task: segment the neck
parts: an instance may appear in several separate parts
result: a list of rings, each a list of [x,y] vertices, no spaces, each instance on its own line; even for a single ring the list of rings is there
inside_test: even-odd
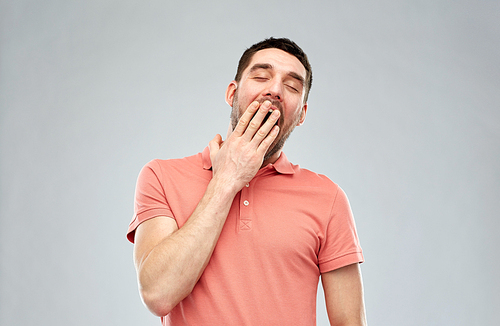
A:
[[[281,149],[269,157],[264,159],[262,166],[261,164],[261,169],[269,164],[273,164],[277,161],[281,154],[282,150]]]

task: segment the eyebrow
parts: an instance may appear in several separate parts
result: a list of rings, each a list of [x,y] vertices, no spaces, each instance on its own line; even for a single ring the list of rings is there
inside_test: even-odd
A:
[[[273,69],[273,66],[271,64],[261,63],[257,63],[251,67],[249,73],[250,71],[250,73],[260,69],[271,70]],[[305,82],[304,78],[298,74],[294,72],[291,71],[287,73],[287,75],[297,80],[298,81],[304,86]]]

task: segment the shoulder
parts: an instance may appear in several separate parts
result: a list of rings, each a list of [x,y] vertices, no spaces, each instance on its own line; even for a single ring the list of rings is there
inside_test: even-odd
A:
[[[203,154],[199,153],[194,155],[182,158],[170,159],[154,159],[147,163],[142,169],[139,175],[139,182],[143,182],[159,184],[163,189],[163,191],[167,191],[167,188],[173,191],[180,188],[191,187],[194,185],[205,185],[212,178],[212,170],[204,167],[202,155]]]
[[[170,170],[188,170],[192,169],[196,167],[202,168],[202,160],[201,153],[199,153],[194,155],[182,158],[166,159],[154,159],[150,161],[144,165],[143,169],[149,169],[154,171],[158,173],[164,173]]]
[[[145,164],[140,171],[137,184],[138,186],[142,184],[160,184],[164,185],[173,182],[185,182],[182,180],[188,180],[194,176],[202,177],[204,179],[208,178],[211,171],[204,170],[200,153],[188,157],[172,159],[154,159]]]
[[[327,176],[323,174],[317,173],[305,168],[303,168],[298,165],[292,165],[295,172],[293,175],[296,182],[305,186],[311,186],[323,188],[329,191],[337,191],[341,188]]]

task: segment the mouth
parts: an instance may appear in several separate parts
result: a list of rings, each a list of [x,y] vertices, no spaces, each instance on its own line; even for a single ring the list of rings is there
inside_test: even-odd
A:
[[[269,111],[264,118],[262,124],[264,124],[268,119],[271,115],[274,109],[270,109]]]
[[[261,125],[265,123],[268,119],[274,110],[279,110],[282,114],[281,103],[273,99],[265,98],[263,98],[258,101],[261,103],[262,103],[267,100],[271,102],[271,106],[268,112],[264,118]],[[282,115],[280,115],[280,118],[276,121],[275,126],[276,124],[280,125],[279,124],[280,119],[281,121]]]
[[[265,124],[265,123],[269,118],[274,111],[275,110],[280,110],[273,106],[268,112],[261,123],[261,126]],[[274,124],[279,126],[279,123],[281,119],[281,114],[280,117]]]

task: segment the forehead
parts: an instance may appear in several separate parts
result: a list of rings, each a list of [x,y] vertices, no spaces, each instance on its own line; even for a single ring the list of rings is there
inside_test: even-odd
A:
[[[282,71],[288,73],[293,72],[301,76],[305,79],[306,75],[306,70],[302,63],[294,56],[282,50],[274,48],[269,48],[258,51],[254,54],[248,66],[245,70],[245,73],[248,73],[252,67],[256,64],[269,64],[276,70]]]

